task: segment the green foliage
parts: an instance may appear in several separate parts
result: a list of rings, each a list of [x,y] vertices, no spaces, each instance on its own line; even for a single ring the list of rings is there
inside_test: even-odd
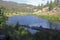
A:
[[[46,6],[49,6],[49,2],[48,0]]]
[[[60,37],[59,39],[60,33],[59,35],[60,31],[53,31],[49,30],[51,31],[46,30],[48,31],[45,30],[43,31],[41,31],[35,34],[35,40],[58,40],[56,39],[60,40]]]
[[[4,8],[2,7],[0,7],[0,16],[3,16],[4,10]]]
[[[1,33],[6,34],[10,36],[9,40],[57,40],[58,39],[59,40],[60,38],[59,39],[60,35],[60,31],[50,31],[52,30],[48,31],[49,30],[45,31],[47,30],[42,31],[42,30],[38,32],[34,35],[31,35],[28,31],[28,30],[23,29],[25,28],[19,27],[19,30],[17,30],[11,25],[12,26],[4,24],[5,25],[4,29],[5,27],[5,31],[3,30],[4,31],[0,30]]]
[[[40,7],[40,5],[37,6],[37,10],[42,10],[44,6],[43,5],[42,3]]]
[[[56,3],[51,1],[51,3],[49,5],[49,11],[50,11],[56,7],[57,6]]]
[[[53,21],[57,21],[60,22],[60,16],[56,16],[50,15],[39,15],[33,14],[33,16],[35,16],[45,19]]]
[[[4,7],[0,7],[0,27],[2,27],[2,26],[6,20],[8,18],[4,15],[5,9]]]
[[[19,26],[19,22],[17,22],[16,26],[15,24],[15,29],[18,30],[18,29],[20,25]]]
[[[22,25],[20,28],[20,25],[18,30],[16,30],[14,26],[10,25],[3,24],[6,26],[2,28],[4,28],[5,28],[5,31],[0,31],[1,32],[5,34],[8,34],[10,36],[9,40],[11,39],[12,40],[33,40],[34,37],[26,30],[23,28],[22,29]],[[4,30],[4,29],[3,29],[3,30]]]

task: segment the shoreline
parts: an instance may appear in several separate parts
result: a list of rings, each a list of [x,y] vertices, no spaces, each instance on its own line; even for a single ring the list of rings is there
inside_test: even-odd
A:
[[[60,16],[58,15],[43,15],[36,13],[37,14],[31,13],[8,13],[4,14],[8,17],[17,16],[34,16],[43,18],[49,20],[59,21],[60,23]]]

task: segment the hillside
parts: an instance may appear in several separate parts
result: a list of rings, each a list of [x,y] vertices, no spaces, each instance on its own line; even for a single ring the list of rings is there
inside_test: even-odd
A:
[[[4,8],[8,9],[9,12],[17,12],[15,11],[22,12],[33,12],[33,9],[37,6],[35,6],[28,4],[19,4],[14,2],[8,1],[10,2],[0,0],[0,7],[6,7]]]
[[[57,9],[55,8],[52,10],[50,12],[48,8],[50,8],[45,5],[43,7],[41,6],[35,6],[28,4],[19,4],[15,2],[9,1],[4,1],[0,0],[0,7],[2,7],[6,8],[7,13],[11,13],[6,15],[9,15],[7,16],[12,15],[13,16],[14,15],[25,15],[25,11],[27,13],[37,14],[35,15],[60,15],[60,9],[59,11],[60,8],[57,7]],[[42,7],[42,11],[41,9]],[[16,14],[17,12],[18,14]],[[19,13],[20,13],[21,14],[19,14]],[[24,14],[22,14],[22,13],[23,13]],[[57,13],[58,13],[59,14],[57,14]]]

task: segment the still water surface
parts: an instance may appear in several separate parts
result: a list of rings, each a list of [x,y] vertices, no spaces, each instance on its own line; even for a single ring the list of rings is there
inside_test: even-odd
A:
[[[24,25],[28,25],[34,27],[38,27],[42,26],[44,28],[50,28],[49,25],[49,21],[44,19],[33,16],[12,16],[14,17],[10,17],[7,21],[7,24],[11,25],[12,24],[17,24],[15,23],[19,22],[19,24]],[[35,30],[34,30],[30,28],[28,28],[28,31],[32,34],[36,33],[37,32],[39,31]],[[27,28],[24,29],[27,30]]]

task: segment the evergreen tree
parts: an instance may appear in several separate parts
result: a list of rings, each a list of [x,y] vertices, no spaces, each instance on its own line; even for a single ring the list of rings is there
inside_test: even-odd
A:
[[[20,26],[18,21],[15,26],[15,29],[18,30],[19,26]]]
[[[4,7],[0,7],[0,16],[3,16],[5,11],[5,8]]]
[[[46,6],[49,6],[49,2],[48,0]]]
[[[4,14],[5,10],[5,8],[4,7],[0,7],[0,28],[2,28],[2,27],[5,22],[7,18]]]
[[[40,5],[38,5],[37,10],[42,10],[44,6],[43,5],[42,3],[40,7]]]
[[[56,3],[51,1],[49,5],[49,11],[50,11],[56,7]]]
[[[52,5],[52,1],[51,0],[49,7],[49,11],[53,9]]]

